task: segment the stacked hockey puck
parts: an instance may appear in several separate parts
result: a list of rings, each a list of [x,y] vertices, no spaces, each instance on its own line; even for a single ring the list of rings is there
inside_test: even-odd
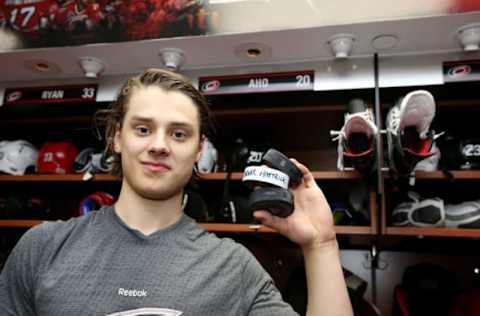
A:
[[[249,208],[251,211],[260,210],[266,210],[276,216],[283,217],[287,217],[294,211],[294,202],[293,195],[288,189],[296,186],[301,182],[302,174],[295,164],[288,159],[284,154],[274,149],[269,149],[262,158],[263,165],[259,166],[252,166],[245,168],[242,181],[253,190],[249,197]]]

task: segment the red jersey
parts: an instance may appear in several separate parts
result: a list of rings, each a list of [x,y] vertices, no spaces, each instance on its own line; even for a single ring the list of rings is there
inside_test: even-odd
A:
[[[14,29],[23,32],[34,32],[39,30],[48,28],[50,19],[50,13],[57,7],[56,1],[50,0],[5,0],[2,7],[7,23]]]
[[[451,12],[459,13],[476,11],[480,11],[480,1],[476,0],[454,0],[451,8],[450,9]]]
[[[124,5],[122,6],[121,15],[126,37],[130,40],[135,40],[149,38],[157,38],[162,36],[172,25],[179,17],[183,13],[191,7],[192,1],[184,0],[131,0],[129,1],[125,1]]]
[[[164,0],[162,1],[157,1],[161,3],[162,3],[163,8],[167,13],[172,14],[177,14],[181,11],[187,8],[191,2],[192,1],[180,0]]]
[[[130,40],[135,40],[155,37],[159,34],[153,30],[152,14],[154,13],[159,14],[161,12],[155,12],[155,7],[149,0],[132,0],[124,2],[121,8],[121,19],[126,37]]]
[[[89,31],[98,25],[103,17],[103,13],[101,11],[100,5],[96,3],[89,3],[85,4],[74,1],[68,1],[54,13],[54,24],[56,28],[65,30],[71,33]]]
[[[118,23],[120,23],[120,15],[122,7],[122,1],[118,0],[102,0],[98,1],[98,3],[100,5],[100,9],[103,13],[107,28],[112,28]]]

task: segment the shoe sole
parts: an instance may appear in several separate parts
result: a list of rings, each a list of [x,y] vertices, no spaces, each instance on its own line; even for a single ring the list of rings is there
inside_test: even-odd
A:
[[[400,105],[400,130],[404,130],[407,126],[416,126],[418,132],[421,138],[425,138],[435,115],[435,102],[431,93],[425,90],[420,90],[411,92],[405,96]],[[417,120],[421,117],[421,121]]]

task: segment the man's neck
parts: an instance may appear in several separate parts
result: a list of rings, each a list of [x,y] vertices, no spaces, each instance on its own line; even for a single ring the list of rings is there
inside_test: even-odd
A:
[[[119,197],[115,205],[115,212],[124,222],[128,226],[133,229],[137,229],[147,236],[157,231],[165,228],[177,222],[182,215],[181,204],[182,193],[181,192],[165,200],[153,200],[144,198],[133,192],[128,184],[123,183]]]

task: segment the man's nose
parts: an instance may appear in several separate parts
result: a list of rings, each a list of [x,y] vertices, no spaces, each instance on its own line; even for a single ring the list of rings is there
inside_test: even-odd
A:
[[[152,135],[151,141],[149,145],[149,153],[159,155],[167,155],[170,153],[170,149],[169,145],[168,138],[165,132],[159,131]]]

